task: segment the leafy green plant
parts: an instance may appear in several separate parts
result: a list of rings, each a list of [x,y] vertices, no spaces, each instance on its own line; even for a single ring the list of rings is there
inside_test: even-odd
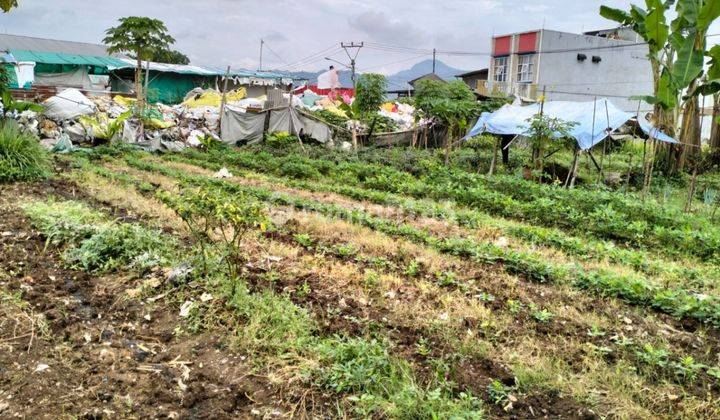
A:
[[[321,178],[321,174],[317,169],[312,166],[302,162],[285,162],[280,169],[280,173],[281,175],[297,179],[317,179]]]
[[[14,100],[9,90],[3,89],[5,90],[0,90],[0,96],[2,100],[4,111],[7,114],[17,113],[21,113],[25,111],[31,111],[39,113],[45,109],[42,105],[30,102]]]
[[[555,316],[553,313],[548,310],[544,309],[542,310],[534,310],[531,314],[532,317],[538,322],[543,323],[547,323],[551,321]]]
[[[23,131],[15,121],[11,120],[0,121],[0,182],[23,181],[39,180],[50,176],[50,160],[47,151],[41,146],[37,137],[30,133]]]
[[[22,207],[34,225],[40,229],[47,238],[47,243],[56,246],[66,246],[62,257],[70,266],[90,272],[98,272],[113,271],[128,268],[142,272],[154,267],[167,265],[172,260],[176,247],[175,242],[158,231],[127,223],[116,223],[108,220],[106,216],[80,203],[69,201],[60,202],[51,200],[30,202]]]
[[[185,223],[198,244],[205,267],[207,270],[207,260],[206,256],[207,246],[217,238],[224,246],[224,254],[221,258],[226,262],[231,278],[238,275],[245,261],[242,243],[246,234],[253,229],[264,230],[269,224],[264,207],[256,200],[244,194],[228,194],[219,189],[211,188],[203,188],[197,189],[185,188],[178,196],[163,192],[158,193],[161,200],[174,210]]]
[[[492,403],[499,405],[503,404],[508,398],[513,388],[505,385],[499,380],[495,379],[489,384],[487,389],[489,398]]]
[[[574,122],[570,122],[539,113],[527,120],[528,126],[525,136],[530,139],[532,150],[532,163],[536,171],[542,171],[544,164],[544,157],[549,148],[561,148],[576,144],[571,135],[571,131],[578,123]]]
[[[360,76],[356,85],[356,95],[355,100],[357,107],[361,114],[376,113],[383,103],[387,85],[386,77],[380,74],[366,73]]]
[[[277,149],[283,150],[291,148],[295,145],[299,143],[298,138],[294,136],[287,132],[276,132],[274,133],[266,133],[264,138],[266,145],[272,148]]]
[[[44,201],[32,201],[22,206],[24,212],[29,218],[34,226],[42,231],[48,245],[61,246],[68,244],[76,244],[90,237],[109,222],[106,216],[79,202],[71,201],[58,201],[51,199]]]
[[[676,376],[680,380],[692,383],[696,381],[698,376],[706,366],[700,363],[697,363],[692,356],[687,356],[675,362],[671,362],[671,366]]]
[[[173,241],[159,232],[131,224],[112,224],[101,229],[90,237],[81,242],[79,246],[68,249],[62,257],[73,267],[79,268],[89,272],[97,272],[114,271],[127,268],[135,269],[142,272],[154,267],[163,266],[167,264],[174,248]]]
[[[294,237],[295,241],[302,246],[309,249],[315,246],[315,242],[310,235],[306,234],[295,234]]]
[[[206,134],[198,139],[200,143],[200,149],[206,151],[219,149],[223,146],[222,142],[214,136],[209,134]]]
[[[409,263],[404,272],[404,274],[408,276],[409,277],[417,277],[420,273],[421,269],[421,265],[418,261],[414,260]]]
[[[669,364],[670,353],[666,349],[656,348],[650,344],[645,344],[638,350],[636,350],[635,354],[638,359],[652,369],[649,373],[656,375],[658,374],[653,370],[664,370]]]
[[[506,302],[507,307],[509,312],[514,315],[516,315],[521,311],[523,307],[522,303],[516,300],[511,299]]]

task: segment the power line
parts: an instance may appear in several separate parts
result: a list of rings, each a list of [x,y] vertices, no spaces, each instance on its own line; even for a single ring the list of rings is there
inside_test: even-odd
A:
[[[309,55],[300,59],[290,63],[281,68],[293,68],[300,67],[315,60],[319,57],[321,58],[328,54],[334,54],[341,50],[336,44],[333,45],[315,53]]]
[[[363,68],[358,70],[359,71],[363,72],[369,70],[383,67],[396,64],[414,60],[419,58],[428,56],[430,54],[426,54],[424,53],[422,54],[403,59],[372,66]]]
[[[288,65],[288,62],[285,60],[270,47],[267,42],[263,40],[264,47],[277,58],[278,58],[283,64]]]

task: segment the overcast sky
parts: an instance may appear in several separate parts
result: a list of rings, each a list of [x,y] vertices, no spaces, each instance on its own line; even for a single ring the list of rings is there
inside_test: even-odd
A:
[[[346,62],[345,53],[336,49],[341,41],[363,41],[386,45],[453,51],[489,52],[491,35],[542,28],[578,32],[614,26],[598,15],[600,0],[444,0],[263,0],[112,0],[19,0],[20,7],[5,15],[0,14],[0,28],[4,33],[95,43],[101,42],[105,29],[114,25],[119,17],[131,15],[148,16],[163,20],[177,41],[176,48],[189,56],[193,64],[238,67],[253,69],[258,68],[260,39],[265,38],[268,47],[265,51],[263,68],[316,70],[327,66],[326,55]],[[420,52],[378,47],[362,49],[358,58],[358,69],[389,74],[431,57]],[[489,58],[485,55],[463,56],[440,56],[439,60],[455,67],[470,70],[488,67]],[[603,0],[602,4],[625,8],[630,5],[630,0]]]

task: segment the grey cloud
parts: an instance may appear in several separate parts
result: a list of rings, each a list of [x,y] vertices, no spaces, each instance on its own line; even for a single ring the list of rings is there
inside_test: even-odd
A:
[[[368,11],[349,19],[350,26],[358,30],[373,40],[403,45],[411,45],[425,42],[426,37],[422,32],[411,24],[403,20],[390,18],[384,12]]]
[[[110,1],[100,0],[20,0],[20,7],[9,14],[0,14],[0,31],[15,34],[97,43],[101,41],[107,28],[116,24],[119,17],[130,15],[150,16],[163,20],[177,41],[176,48],[190,57],[194,64],[220,66],[230,65],[252,67],[258,66],[260,38],[264,38],[282,60],[269,53],[264,55],[264,68],[282,68],[285,62],[293,63],[324,50],[329,51],[304,62],[303,69],[314,70],[326,67],[325,55],[344,61],[344,54],[327,49],[344,41],[371,41],[426,49],[488,51],[491,35],[540,28],[545,21],[545,28],[572,31],[588,30],[613,25],[598,15],[599,2],[587,0],[541,0],[544,7],[523,11],[531,3],[526,0],[447,0],[442,2],[427,0],[172,0],[159,1],[139,0]],[[358,61],[359,68],[376,67],[392,73],[413,66],[413,55],[367,49],[361,51]],[[480,56],[439,56],[449,65],[469,70],[488,66],[488,58]],[[603,0],[602,4],[626,9],[632,0]],[[720,32],[717,28],[711,28],[712,33]]]

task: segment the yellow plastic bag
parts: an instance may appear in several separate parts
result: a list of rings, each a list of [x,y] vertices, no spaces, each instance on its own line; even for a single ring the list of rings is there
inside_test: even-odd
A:
[[[154,129],[166,129],[175,126],[175,123],[172,121],[165,121],[158,119],[154,118],[151,118],[144,120],[144,123],[147,128]]]
[[[130,98],[119,95],[116,95],[113,99],[116,103],[127,108],[128,108],[135,104],[136,103],[136,99],[134,98]]]
[[[219,91],[209,90],[203,93],[198,97],[194,97],[183,102],[183,105],[190,108],[196,108],[204,106],[217,107],[221,107],[222,95]],[[227,93],[226,100],[228,103],[240,101],[246,97],[247,93],[246,88],[241,88]]]

